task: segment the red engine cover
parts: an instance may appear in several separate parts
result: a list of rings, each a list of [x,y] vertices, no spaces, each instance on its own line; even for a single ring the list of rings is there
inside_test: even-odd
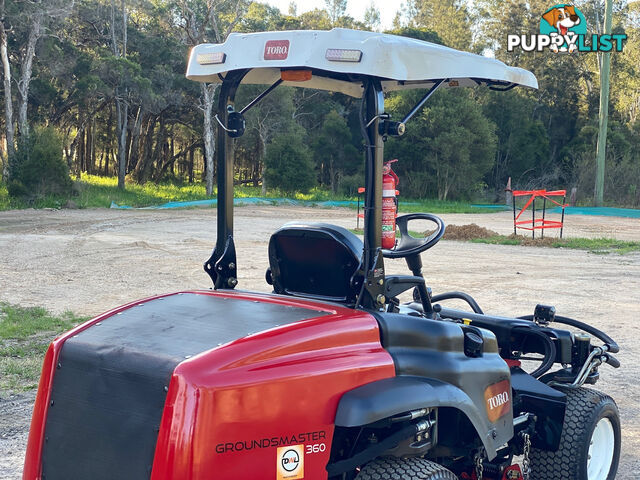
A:
[[[381,345],[377,322],[370,314],[350,309],[279,296],[226,292],[207,292],[206,294],[320,310],[330,313],[247,336],[189,358],[176,367],[170,383],[159,432],[151,479],[268,479],[327,478],[325,467],[329,459],[337,405],[343,393],[361,385],[396,375],[392,359]],[[39,478],[43,435],[49,395],[58,355],[62,344],[75,330],[55,341],[47,353],[31,429],[24,474],[25,479]],[[113,311],[78,328],[86,328],[110,316]]]

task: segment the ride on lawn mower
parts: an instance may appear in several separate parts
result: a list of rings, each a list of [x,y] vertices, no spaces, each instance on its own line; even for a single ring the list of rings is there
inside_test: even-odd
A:
[[[615,477],[620,453],[620,422],[617,407],[609,396],[584,386],[596,383],[603,362],[618,368],[616,341],[592,326],[557,314],[552,306],[537,305],[533,314],[511,319],[484,313],[473,297],[459,291],[432,295],[423,276],[420,254],[438,243],[446,228],[440,217],[422,212],[397,217],[400,238],[392,249],[383,249],[381,223],[383,152],[385,138],[401,136],[407,123],[437,89],[479,86],[506,91],[518,85],[538,88],[532,73],[491,59],[416,40],[377,33],[337,29],[329,31],[297,31],[232,34],[224,44],[196,46],[191,53],[186,77],[200,82],[221,82],[217,119],[217,242],[205,269],[213,281],[214,291],[189,291],[152,297],[113,309],[55,339],[47,351],[32,420],[24,472],[24,479],[358,479],[479,479],[610,480]],[[237,259],[233,233],[233,142],[245,129],[244,113],[280,84],[335,91],[361,98],[360,118],[365,154],[365,209],[364,240],[342,227],[319,223],[288,223],[270,236],[266,280],[274,288],[271,294],[237,291]],[[383,107],[386,92],[417,88],[427,91],[402,120],[392,120]],[[270,87],[240,110],[233,100],[240,83],[266,84]],[[411,237],[409,223],[418,220],[432,221],[436,230],[425,238]],[[411,275],[385,275],[385,259],[405,259]],[[470,311],[442,306],[450,298],[465,301]],[[413,301],[401,303],[398,297],[413,291]]]

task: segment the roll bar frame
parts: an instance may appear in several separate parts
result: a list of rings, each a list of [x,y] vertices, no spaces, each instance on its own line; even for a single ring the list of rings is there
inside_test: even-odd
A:
[[[352,286],[359,291],[355,307],[383,309],[386,301],[384,295],[386,284],[382,246],[382,177],[385,135],[381,130],[382,123],[389,117],[385,113],[383,88],[380,79],[370,76],[362,76],[352,81],[361,81],[364,90],[360,112],[361,129],[364,141],[365,159],[364,245],[362,264],[352,279]],[[233,232],[233,208],[234,192],[233,175],[234,139],[227,127],[230,113],[235,112],[235,95],[240,84],[250,69],[229,71],[222,81],[217,108],[218,125],[216,143],[217,187],[217,238],[215,247],[210,257],[204,264],[204,269],[211,278],[215,289],[233,289],[237,284],[237,260]],[[444,80],[437,80],[434,85],[404,119],[410,119]],[[283,82],[277,81],[242,109],[241,113],[246,111]]]

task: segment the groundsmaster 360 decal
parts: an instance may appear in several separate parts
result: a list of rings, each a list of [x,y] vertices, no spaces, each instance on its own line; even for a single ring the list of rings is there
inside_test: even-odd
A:
[[[268,438],[259,438],[220,443],[215,446],[216,453],[240,452],[260,448],[271,448],[291,445],[294,444],[300,444],[308,442],[317,442],[322,440],[326,440],[326,435],[325,431],[316,431],[280,436],[276,436]]]

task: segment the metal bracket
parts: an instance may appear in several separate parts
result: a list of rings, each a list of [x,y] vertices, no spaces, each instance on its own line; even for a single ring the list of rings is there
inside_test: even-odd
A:
[[[356,279],[361,279],[362,283],[359,295],[356,301],[356,308],[360,306],[366,308],[370,308],[378,310],[384,307],[387,299],[384,294],[385,292],[385,275],[383,259],[381,249],[378,248],[375,254],[373,267],[368,271],[363,270],[367,267],[363,264],[353,277],[352,282]]]
[[[214,289],[233,289],[237,284],[237,269],[235,245],[232,236],[228,236],[223,252],[218,252],[216,247],[209,259],[204,265],[204,269],[211,278],[214,284]]]
[[[214,117],[214,118],[218,123],[222,129],[229,133],[235,133],[238,131],[235,129],[230,129],[225,126],[219,118],[218,114],[217,113]]]
[[[582,367],[575,379],[571,384],[554,381],[547,382],[549,386],[555,386],[574,389],[581,387],[595,368],[599,367],[603,362],[603,357],[606,353],[608,349],[606,345],[594,348]]]

